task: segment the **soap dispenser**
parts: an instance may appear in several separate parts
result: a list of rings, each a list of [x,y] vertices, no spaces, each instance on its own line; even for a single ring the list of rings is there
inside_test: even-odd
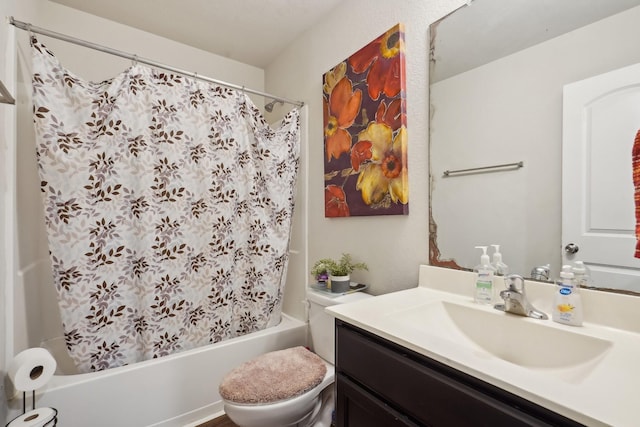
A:
[[[579,288],[575,282],[575,278],[571,265],[564,265],[560,274],[560,278],[557,282],[553,308],[552,319],[557,322],[574,326],[581,326],[583,318],[581,297],[579,293]]]
[[[502,255],[500,252],[500,245],[495,244],[491,245],[495,250],[492,257],[492,261],[491,265],[495,268],[495,275],[500,276],[506,276],[509,274],[509,270],[508,266],[504,263],[502,259]]]
[[[577,287],[587,287],[589,284],[589,269],[585,266],[583,261],[575,261],[572,270],[574,274],[574,280]]]
[[[475,249],[481,249],[483,253],[480,258],[480,264],[475,267],[474,270],[477,275],[474,296],[474,301],[479,304],[492,304],[493,300],[493,288],[492,283],[495,270],[491,264],[490,259],[487,253],[487,246],[476,246]]]

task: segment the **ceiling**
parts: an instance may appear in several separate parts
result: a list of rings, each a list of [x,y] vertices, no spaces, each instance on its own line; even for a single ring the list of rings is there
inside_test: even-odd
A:
[[[545,41],[630,8],[640,5],[640,0],[474,0],[431,26],[433,38],[435,33],[433,58],[438,67],[433,67],[430,76],[432,82],[444,79]]]
[[[57,3],[64,5],[113,21],[192,46],[222,56],[264,69],[281,52],[309,28],[329,14],[341,0],[76,0],[50,0]]]
[[[308,29],[331,13],[341,0],[50,0],[94,15],[173,40],[225,57],[264,69],[289,45]],[[468,5],[436,24],[438,40],[435,60],[438,64],[431,77],[436,81],[488,62],[490,58],[479,58],[477,53],[491,50],[495,59],[640,4],[639,0],[469,0]],[[504,37],[503,28],[508,30],[517,25],[519,37]],[[457,35],[450,38],[450,32]],[[485,44],[479,47],[480,40]]]

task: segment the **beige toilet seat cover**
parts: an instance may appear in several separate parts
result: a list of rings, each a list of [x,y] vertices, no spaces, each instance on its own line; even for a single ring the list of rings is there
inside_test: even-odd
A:
[[[300,346],[283,350],[266,353],[251,360],[235,368],[224,377],[219,387],[220,395],[226,400],[238,403],[249,404],[270,403],[295,397],[304,393],[320,384],[326,373],[326,366],[323,360],[318,356],[304,347]]]

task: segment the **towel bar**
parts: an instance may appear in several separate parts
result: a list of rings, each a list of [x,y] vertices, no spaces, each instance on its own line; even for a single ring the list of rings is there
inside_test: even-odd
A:
[[[465,169],[455,170],[445,170],[443,173],[444,177],[448,177],[454,174],[465,173],[479,171],[486,171],[494,169],[511,168],[516,168],[518,169],[524,167],[524,161],[519,162],[511,163],[489,166],[481,167]]]

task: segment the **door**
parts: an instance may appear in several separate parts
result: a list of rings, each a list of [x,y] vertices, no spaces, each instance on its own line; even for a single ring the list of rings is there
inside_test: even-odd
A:
[[[590,268],[594,283],[601,287],[632,290],[640,292],[640,260],[634,257],[636,241],[634,191],[632,172],[632,149],[635,136],[640,127],[640,63],[570,84],[564,86],[563,134],[562,230],[563,254],[563,264],[569,264],[580,259]]]

